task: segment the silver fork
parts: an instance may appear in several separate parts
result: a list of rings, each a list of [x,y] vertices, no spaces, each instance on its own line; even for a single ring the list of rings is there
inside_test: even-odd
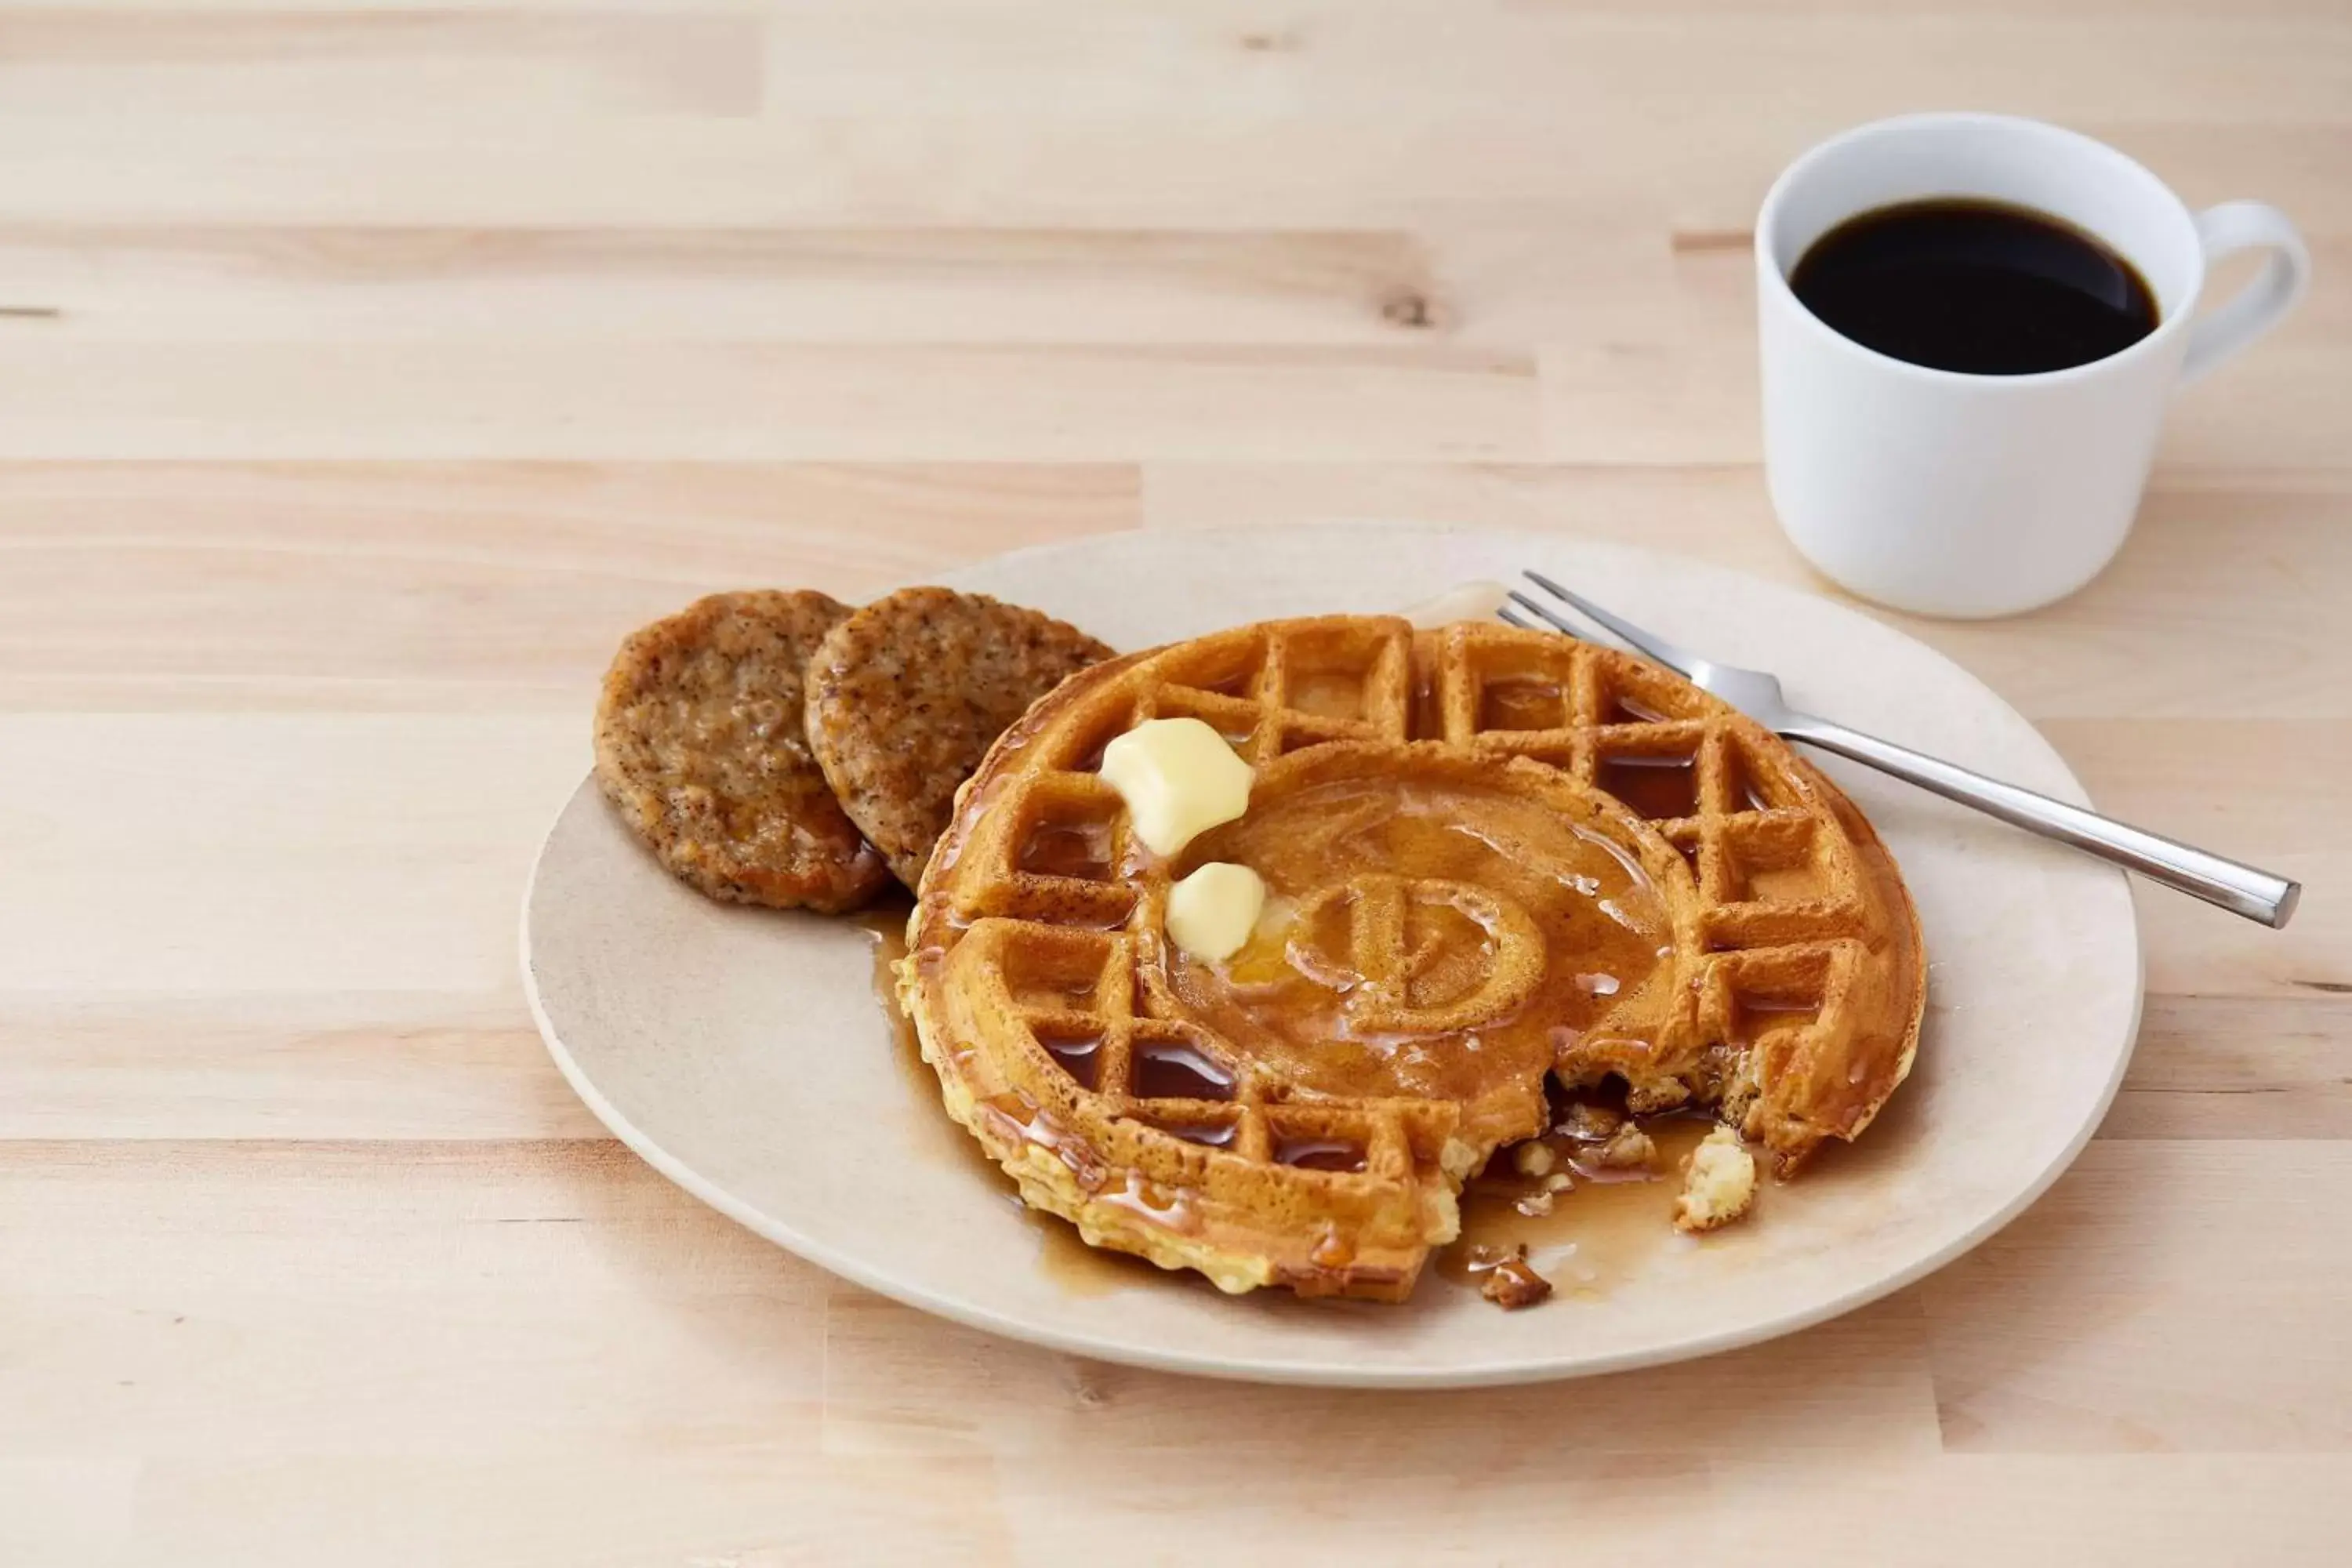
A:
[[[2006,822],[2107,860],[2274,929],[2284,927],[2294,910],[2301,891],[2299,883],[1790,708],[1775,675],[1706,660],[1622,618],[1535,572],[1526,571],[1526,578],[1640,653],[1675,671],[1776,733],[1872,766]],[[1554,629],[1573,637],[1580,632],[1550,606],[1513,589],[1510,601]],[[1536,630],[1507,605],[1496,613],[1511,625]]]

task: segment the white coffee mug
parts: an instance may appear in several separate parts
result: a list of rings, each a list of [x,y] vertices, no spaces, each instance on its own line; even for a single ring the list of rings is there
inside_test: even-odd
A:
[[[2309,281],[2305,240],[2284,214],[2258,202],[2231,202],[2194,214],[2151,172],[2114,148],[2056,126],[2000,115],[1952,113],[1907,116],[1864,125],[1820,144],[1793,163],[1769,191],[1756,229],[1766,471],[1772,501],[1787,534],[1812,564],[1854,593],[1897,608],[1948,616],[2000,616],[2051,603],[2089,582],[2120,549],[2139,501],[2168,397],[2260,337],[2294,306]],[[2136,267],[2157,299],[2159,325],[2145,338],[2105,358],[2049,373],[1997,376],[1932,369],[1886,356],[1838,333],[1796,299],[1788,279],[1811,244],[1844,219],[1893,203],[1940,196],[1984,197],[2042,211],[2100,237]],[[2192,322],[2211,262],[2251,246],[2269,248],[2268,265],[2237,297]]]

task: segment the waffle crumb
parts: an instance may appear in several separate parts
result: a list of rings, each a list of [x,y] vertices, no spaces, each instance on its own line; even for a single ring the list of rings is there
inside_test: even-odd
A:
[[[1676,1228],[1691,1235],[1712,1231],[1741,1218],[1752,1209],[1757,1191],[1757,1164],[1735,1129],[1721,1125],[1707,1136],[1689,1156],[1684,1189],[1676,1200],[1673,1217]]]
[[[1514,1166],[1519,1174],[1528,1177],[1540,1177],[1548,1174],[1554,1169],[1555,1156],[1550,1147],[1540,1142],[1532,1141],[1517,1146],[1513,1152]]]
[[[1623,1123],[1623,1118],[1614,1110],[1578,1100],[1570,1105],[1560,1120],[1558,1130],[1567,1136],[1584,1142],[1602,1142],[1613,1136]]]
[[[1628,1123],[1620,1127],[1597,1152],[1594,1157],[1598,1163],[1608,1169],[1630,1169],[1650,1165],[1656,1160],[1655,1142],[1637,1126]]]

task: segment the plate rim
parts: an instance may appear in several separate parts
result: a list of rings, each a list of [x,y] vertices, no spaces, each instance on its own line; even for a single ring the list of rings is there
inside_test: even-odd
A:
[[[2117,867],[2111,875],[2124,885],[2133,971],[2130,1016],[2110,1077],[2065,1144],[2028,1184],[1968,1230],[1901,1267],[1816,1302],[1733,1326],[1610,1353],[1510,1358],[1438,1368],[1282,1357],[1214,1355],[1102,1339],[1048,1322],[1007,1316],[900,1278],[804,1234],[731,1194],[662,1146],[608,1100],[565,1046],[541,998],[533,951],[531,912],[550,846],[562,824],[584,799],[602,799],[593,768],[556,810],[534,853],[519,909],[520,975],[534,1024],[559,1072],[600,1124],[672,1184],[753,1234],[842,1279],[914,1309],[1009,1340],[1086,1359],[1192,1376],[1275,1385],[1435,1390],[1565,1381],[1703,1358],[1796,1333],[1882,1300],[1964,1257],[2031,1207],[2072,1167],[2103,1124],[2135,1056],[2146,1001],[2146,947],[2126,873]],[[1965,666],[1921,640],[1824,595],[1679,553],[1575,536],[1549,537],[1520,530],[1381,520],[1331,520],[1275,525],[1288,532],[1388,531],[1575,544],[1708,570],[1807,596],[1821,606],[1901,637],[1950,667],[2025,725],[2081,803],[2090,799],[2069,763],[2034,723]],[[1048,553],[1076,552],[1140,529],[1032,545],[958,563],[940,576]],[[1180,531],[1188,538],[1264,533],[1265,529],[1243,525]]]

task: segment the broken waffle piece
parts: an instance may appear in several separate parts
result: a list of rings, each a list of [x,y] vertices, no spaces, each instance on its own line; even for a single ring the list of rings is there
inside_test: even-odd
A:
[[[1752,1209],[1757,1191],[1757,1164],[1735,1129],[1720,1125],[1697,1145],[1688,1159],[1684,1187],[1675,1205],[1674,1224],[1687,1235],[1716,1230],[1744,1216]]]

